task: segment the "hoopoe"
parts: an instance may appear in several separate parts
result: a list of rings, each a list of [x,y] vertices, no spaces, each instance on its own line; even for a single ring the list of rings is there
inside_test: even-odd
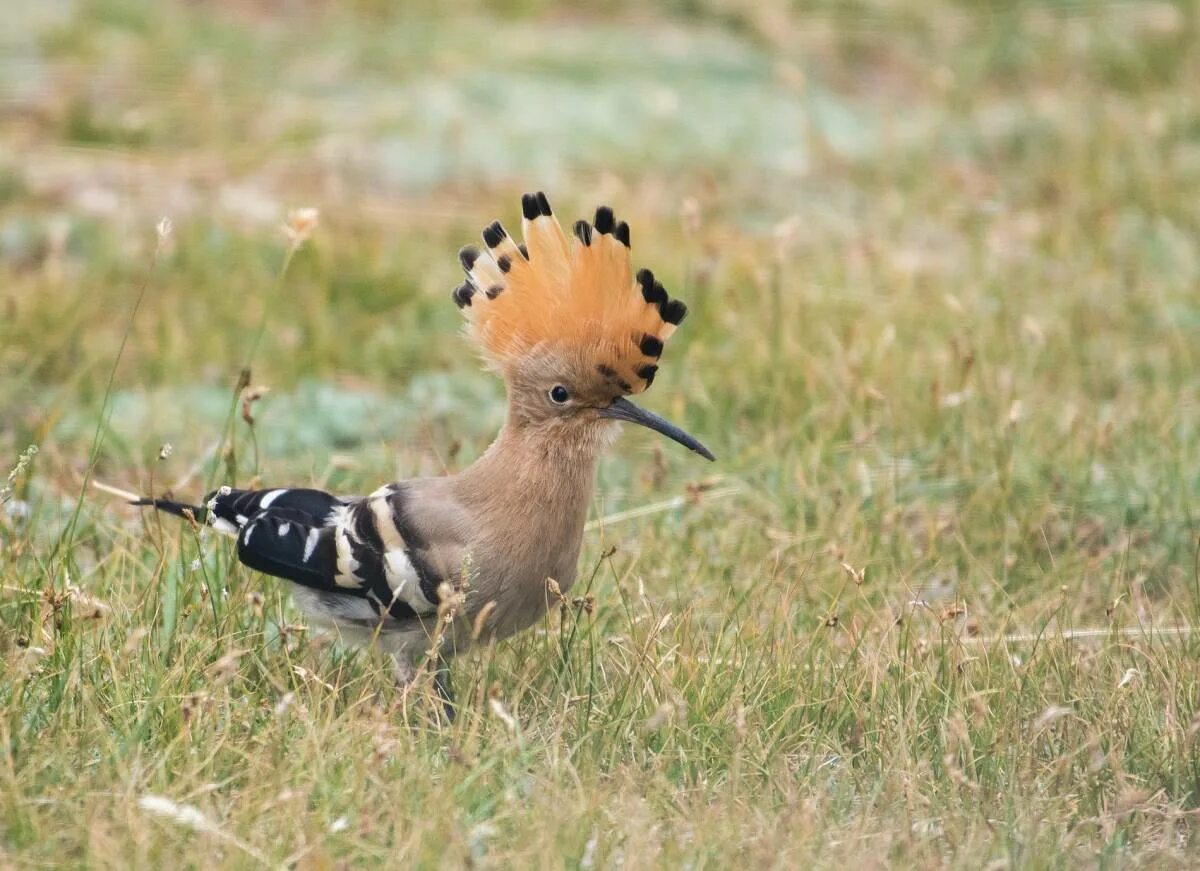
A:
[[[309,488],[236,489],[222,486],[197,507],[158,497],[132,501],[196,520],[236,537],[238,559],[249,568],[290,581],[297,604],[315,623],[333,628],[350,643],[377,643],[394,658],[398,682],[410,682],[436,628],[439,634],[437,684],[450,715],[453,711],[445,660],[476,641],[501,639],[534,624],[548,609],[550,578],[564,594],[573,584],[599,454],[612,440],[619,420],[651,428],[713,461],[713,454],[690,434],[624,398],[652,385],[665,343],[688,312],[683,302],[671,298],[649,270],[631,271],[630,230],[606,205],[597,209],[592,222],[578,221],[569,240],[542,192],[522,196],[524,245],[514,241],[498,221],[483,229],[484,251],[467,245],[458,254],[467,279],[451,293],[488,365],[505,380],[508,402],[506,422],[491,446],[471,465],[457,474],[390,482],[363,498],[346,498]],[[454,595],[460,619],[437,625],[439,604]]]

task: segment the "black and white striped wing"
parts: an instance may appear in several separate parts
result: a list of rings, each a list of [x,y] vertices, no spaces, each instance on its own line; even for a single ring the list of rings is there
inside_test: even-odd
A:
[[[439,579],[429,566],[425,544],[407,520],[408,502],[405,486],[395,483],[365,498],[345,500],[317,490],[299,488],[251,491],[222,488],[208,498],[209,523],[218,530],[237,535],[238,559],[250,568],[327,593],[367,599],[379,615],[404,620],[436,611]]]

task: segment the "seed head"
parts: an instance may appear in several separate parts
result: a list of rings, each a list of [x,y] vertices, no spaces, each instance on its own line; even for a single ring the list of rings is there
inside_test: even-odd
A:
[[[0,487],[0,504],[10,500],[15,490],[15,483],[17,478],[28,466],[32,461],[33,457],[38,453],[38,446],[30,445],[19,457],[16,467],[9,473],[6,483]]]
[[[242,393],[241,408],[241,414],[243,419],[248,425],[253,426],[255,422],[252,410],[253,404],[263,397],[270,389],[261,385],[253,388],[249,388]]]
[[[310,206],[291,210],[288,214],[286,222],[283,229],[285,234],[292,246],[297,248],[304,243],[317,228],[319,221],[319,210]]]
[[[546,577],[546,588],[550,598],[563,606],[567,606],[567,601],[561,590],[561,587],[555,579],[551,577]]]

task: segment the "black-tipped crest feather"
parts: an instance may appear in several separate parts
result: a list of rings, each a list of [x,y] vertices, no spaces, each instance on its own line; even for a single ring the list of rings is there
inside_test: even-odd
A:
[[[462,247],[458,253],[460,263],[465,272],[470,273],[475,263],[480,255],[480,251],[474,246],[468,245]]]
[[[455,302],[460,309],[471,305],[472,298],[475,292],[475,288],[467,281],[456,287],[452,294],[453,298]]]
[[[613,211],[610,207],[602,205],[596,209],[595,215],[593,223],[596,231],[602,234],[608,234],[613,232],[615,225],[615,217]]]
[[[686,316],[688,309],[686,305],[682,300],[676,299],[667,302],[659,308],[662,317],[665,322],[676,326],[680,324]]]
[[[658,366],[653,364],[647,364],[639,367],[636,371],[637,376],[645,381],[648,387],[652,384],[658,370]]]
[[[489,249],[494,248],[508,235],[498,220],[494,222],[484,229],[482,233],[483,240]]]
[[[626,222],[622,221],[617,224],[613,235],[627,248],[631,248],[630,234],[630,230],[629,226]]]
[[[531,221],[536,219],[541,214],[537,194],[527,193],[522,195],[522,210],[523,218]]]
[[[641,339],[639,343],[639,349],[645,356],[655,358],[660,357],[664,347],[662,340],[655,336],[646,333]]]

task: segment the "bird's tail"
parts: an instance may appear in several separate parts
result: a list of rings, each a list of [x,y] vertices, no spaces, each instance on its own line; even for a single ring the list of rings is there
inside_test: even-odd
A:
[[[208,509],[204,507],[162,498],[139,497],[127,500],[131,506],[149,506],[165,513],[184,518],[189,517],[199,523],[205,523],[207,519]]]
[[[247,490],[223,487],[206,495],[201,506],[166,498],[142,497],[104,486],[107,492],[126,498],[132,506],[148,507],[209,526],[219,533],[237,537],[237,558],[248,567],[316,589],[339,591],[337,536],[348,502],[326,492],[307,488],[286,488]],[[350,551],[350,564],[357,566],[367,563],[373,552],[353,538],[358,550]],[[376,553],[373,557],[383,578],[382,555]],[[388,603],[395,596],[388,591]]]
[[[91,484],[95,489],[123,499],[130,505],[141,507],[151,507],[169,514],[186,519],[190,517],[200,523],[204,523],[208,520],[209,509],[202,505],[194,505],[165,498],[158,498],[146,497],[102,482],[94,479]]]

